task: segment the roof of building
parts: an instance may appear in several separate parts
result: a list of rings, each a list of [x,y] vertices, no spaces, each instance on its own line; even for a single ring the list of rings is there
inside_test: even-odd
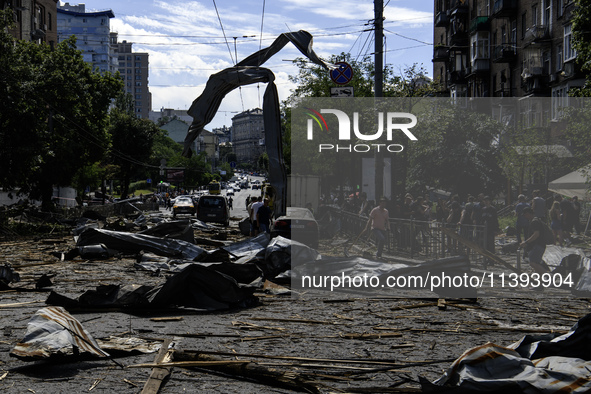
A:
[[[115,16],[112,10],[99,11],[93,12],[80,12],[70,11],[58,8],[56,12],[68,15],[77,16],[92,17],[107,16],[110,18],[114,18]]]

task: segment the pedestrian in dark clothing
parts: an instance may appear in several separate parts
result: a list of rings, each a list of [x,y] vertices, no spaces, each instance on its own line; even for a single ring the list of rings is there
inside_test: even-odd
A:
[[[515,214],[517,217],[516,224],[517,242],[521,244],[522,240],[521,235],[523,232],[523,239],[527,239],[529,236],[528,230],[530,221],[523,216],[523,210],[530,206],[526,201],[525,195],[521,194],[518,197],[518,202],[515,208]]]
[[[574,228],[578,236],[582,231],[580,218],[581,210],[581,206],[577,196],[572,197],[572,203],[574,210],[574,214],[573,218],[574,222]]]
[[[536,273],[543,274],[549,272],[549,271],[542,258],[546,248],[546,243],[543,236],[545,224],[539,219],[534,217],[533,208],[527,207],[523,211],[523,215],[530,223],[530,231],[531,235],[519,246],[523,247],[528,255],[529,263]]]
[[[270,234],[270,225],[269,227],[271,216],[271,211],[269,207],[269,199],[265,198],[262,206],[258,208],[257,214],[256,214],[259,227],[259,232],[261,233],[265,232]]]

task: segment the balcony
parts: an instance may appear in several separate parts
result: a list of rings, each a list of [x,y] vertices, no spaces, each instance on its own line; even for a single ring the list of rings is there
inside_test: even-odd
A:
[[[449,48],[446,46],[436,46],[434,49],[433,59],[434,63],[436,61],[446,61],[448,58],[449,52]]]
[[[490,29],[490,20],[488,16],[479,16],[471,20],[469,29],[470,33],[472,33],[478,31],[489,31]]]
[[[514,61],[516,58],[515,48],[515,44],[511,43],[506,43],[504,44],[498,45],[494,47],[492,61],[495,63],[508,63]]]
[[[468,2],[468,0],[450,0],[450,10],[452,14],[459,13],[468,13],[469,9]]]
[[[493,7],[492,14],[493,18],[507,17],[515,15],[517,8],[517,0],[495,0]]]
[[[527,78],[523,78],[521,86],[525,94],[540,94],[544,95],[549,93],[550,89],[549,84],[549,79],[548,75],[537,75]]]
[[[448,78],[447,78],[449,86],[450,85],[461,84],[465,84],[466,82],[466,77],[467,73],[466,70],[453,70],[448,73]]]
[[[508,88],[501,88],[494,91],[494,97],[511,97],[511,90]]]
[[[544,25],[536,25],[528,28],[523,39],[524,45],[538,44],[543,43],[549,43],[550,38],[550,31],[548,26]]]
[[[466,47],[469,43],[469,39],[467,27],[467,18],[463,15],[452,15],[450,19],[450,26],[449,33],[450,45],[455,46]]]
[[[435,26],[438,27],[446,27],[449,23],[449,19],[448,15],[446,11],[441,11],[436,14],[435,19]]]
[[[490,70],[490,60],[488,59],[476,59],[472,61],[470,69],[469,76],[475,76],[484,74],[489,72]]]

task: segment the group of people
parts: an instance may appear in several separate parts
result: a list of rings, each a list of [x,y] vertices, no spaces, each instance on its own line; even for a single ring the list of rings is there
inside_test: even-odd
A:
[[[262,196],[254,197],[249,197],[247,199],[247,209],[250,221],[250,235],[255,236],[261,233],[270,233],[270,224],[272,213],[269,204],[269,199],[260,197]]]
[[[517,241],[521,243],[521,236],[527,238],[531,235],[532,231],[530,224],[523,214],[525,208],[531,208],[533,211],[533,215],[542,222],[550,225],[555,238],[555,242],[561,246],[571,244],[571,235],[573,231],[579,234],[582,232],[580,220],[581,206],[577,196],[570,198],[565,198],[560,195],[554,195],[547,199],[541,198],[539,190],[534,190],[532,200],[528,202],[525,195],[519,195],[517,204],[515,208],[515,214],[517,217],[516,227],[517,237]]]

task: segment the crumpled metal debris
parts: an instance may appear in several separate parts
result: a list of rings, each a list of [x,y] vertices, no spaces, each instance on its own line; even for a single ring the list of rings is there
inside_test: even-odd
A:
[[[136,254],[142,251],[148,251],[159,255],[194,260],[206,251],[198,246],[182,240],[168,238],[164,238],[143,234],[137,234],[107,230],[90,228],[81,233],[77,239],[77,246],[82,246],[103,244],[110,249],[116,250],[122,253]]]
[[[88,307],[104,307],[130,309],[144,309],[185,307],[208,311],[220,310],[249,307],[257,304],[258,300],[253,294],[254,289],[239,287],[235,279],[212,268],[197,264],[186,264],[182,270],[176,273],[162,284],[155,286],[139,285],[135,284],[122,286],[116,285],[105,285],[97,286],[95,290],[88,290],[76,299],[69,298],[54,292],[50,293],[46,303],[52,305],[58,305],[70,309]]]
[[[20,281],[20,276],[12,267],[9,263],[4,263],[4,265],[0,267],[0,289],[8,288],[8,285],[11,283]]]
[[[109,357],[109,354],[102,350],[94,339],[84,328],[80,322],[73,317],[62,307],[51,306],[38,310],[27,324],[27,331],[22,341],[18,343],[10,353],[11,356],[24,360],[31,360],[48,359],[52,357],[66,356],[89,355],[100,357]]]
[[[140,231],[139,234],[149,235],[159,237],[177,239],[185,241],[194,244],[195,242],[193,231],[193,227],[188,219],[182,219],[184,220],[163,221],[148,229]]]
[[[422,380],[423,393],[451,393],[492,392],[535,394],[567,392],[572,393],[588,393],[591,389],[591,313],[579,320],[568,333],[560,336],[549,334],[538,336],[526,336],[521,340],[507,347],[490,343],[465,351],[448,369],[441,378],[432,383]]]

